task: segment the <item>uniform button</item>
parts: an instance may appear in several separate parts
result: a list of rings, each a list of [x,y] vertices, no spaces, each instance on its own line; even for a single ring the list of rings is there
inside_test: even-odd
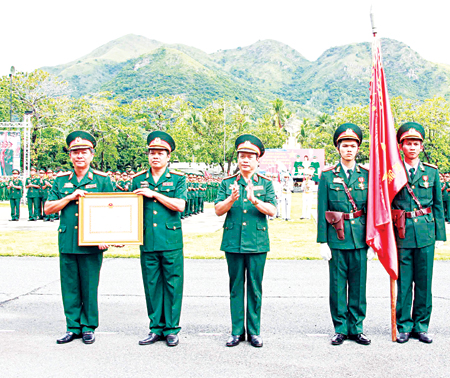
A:
[[[157,227],[157,224],[155,223],[152,225],[155,227]]]
[[[155,191],[158,191],[158,188],[154,188]]]
[[[411,188],[414,189],[415,189],[415,188],[414,184]]]
[[[257,196],[259,197],[261,194],[258,193]]]
[[[65,190],[65,194],[68,194],[67,190],[66,192]]]
[[[176,230],[176,226],[175,227],[174,225],[173,230]]]
[[[353,213],[353,210],[349,211],[352,213]]]
[[[355,220],[354,222],[352,219],[351,224],[355,224]]]
[[[76,202],[77,206],[79,202],[77,200]]]
[[[415,208],[412,210],[416,211],[418,209]]]
[[[77,213],[74,215],[78,217],[78,213]]]
[[[62,231],[60,228],[59,232],[61,233]]]
[[[349,188],[349,191],[352,191],[352,188]]]
[[[414,218],[414,222],[417,222],[419,220],[415,219]]]
[[[157,212],[156,210],[152,212],[154,213],[152,214],[155,214],[156,216]]]
[[[154,202],[157,202],[157,200],[154,200]]]
[[[75,226],[75,230],[76,229],[79,227]]]
[[[245,199],[244,198],[244,202],[247,202],[249,200]]]
[[[243,213],[247,213],[247,210],[243,210]]]
[[[263,231],[267,230],[266,229],[266,227],[263,227]]]
[[[245,222],[244,221],[242,225],[245,226],[248,224]]]

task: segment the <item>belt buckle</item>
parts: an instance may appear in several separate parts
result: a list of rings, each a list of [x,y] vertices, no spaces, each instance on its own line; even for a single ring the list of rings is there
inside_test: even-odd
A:
[[[417,211],[413,211],[411,212],[412,214],[411,213],[412,217],[413,218],[417,217]]]
[[[347,214],[349,215],[349,219],[352,220],[350,219],[354,219],[354,214],[352,213]]]

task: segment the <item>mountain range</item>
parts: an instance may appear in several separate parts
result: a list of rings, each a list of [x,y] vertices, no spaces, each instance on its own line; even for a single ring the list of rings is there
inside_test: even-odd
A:
[[[250,102],[259,112],[269,106],[269,101],[279,97],[291,104],[324,112],[333,112],[337,107],[360,104],[365,105],[369,100],[369,86],[372,62],[370,43],[359,43],[330,48],[314,61],[310,61],[288,45],[272,40],[263,40],[246,47],[219,51],[209,54],[190,46],[179,44],[167,44],[141,36],[129,34],[99,47],[90,53],[72,62],[42,69],[68,81],[73,97],[99,91],[110,91],[128,101],[141,97],[165,95],[180,95],[200,108],[218,98]],[[419,100],[440,96],[450,99],[450,66],[427,61],[404,43],[391,39],[381,39],[384,66],[390,97],[399,96]]]

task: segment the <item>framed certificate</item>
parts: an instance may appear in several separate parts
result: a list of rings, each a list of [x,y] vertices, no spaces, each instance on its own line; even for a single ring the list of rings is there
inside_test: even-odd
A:
[[[143,196],[132,193],[87,193],[85,197],[79,197],[79,246],[91,246],[98,245],[102,243],[111,244],[143,245]]]

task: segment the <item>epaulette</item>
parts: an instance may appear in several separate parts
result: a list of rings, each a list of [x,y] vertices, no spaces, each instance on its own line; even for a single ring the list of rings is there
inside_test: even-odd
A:
[[[169,172],[172,174],[178,175],[181,176],[185,176],[185,173],[177,171],[170,170]]]
[[[435,165],[429,163],[423,162],[422,163],[423,165],[436,169],[437,169],[439,168]]]
[[[369,168],[366,167],[361,164],[358,164],[359,167],[367,171],[369,171]]]
[[[235,177],[239,174],[239,172],[235,174],[227,177],[224,177],[223,180],[229,179]]]
[[[269,181],[271,181],[271,179],[259,173],[257,173],[257,177],[258,176]]]
[[[133,180],[136,176],[137,177],[147,172],[147,170],[143,170],[143,171],[138,172],[132,176],[131,177]]]
[[[104,172],[97,170],[93,170],[93,174],[94,173],[101,176],[106,177],[108,176],[108,174]]]
[[[71,172],[69,171],[67,172],[59,172],[56,177],[60,177],[69,175]]]
[[[323,172],[326,172],[336,168],[336,165],[332,165],[334,166],[331,166],[327,168],[323,169],[322,173]]]

